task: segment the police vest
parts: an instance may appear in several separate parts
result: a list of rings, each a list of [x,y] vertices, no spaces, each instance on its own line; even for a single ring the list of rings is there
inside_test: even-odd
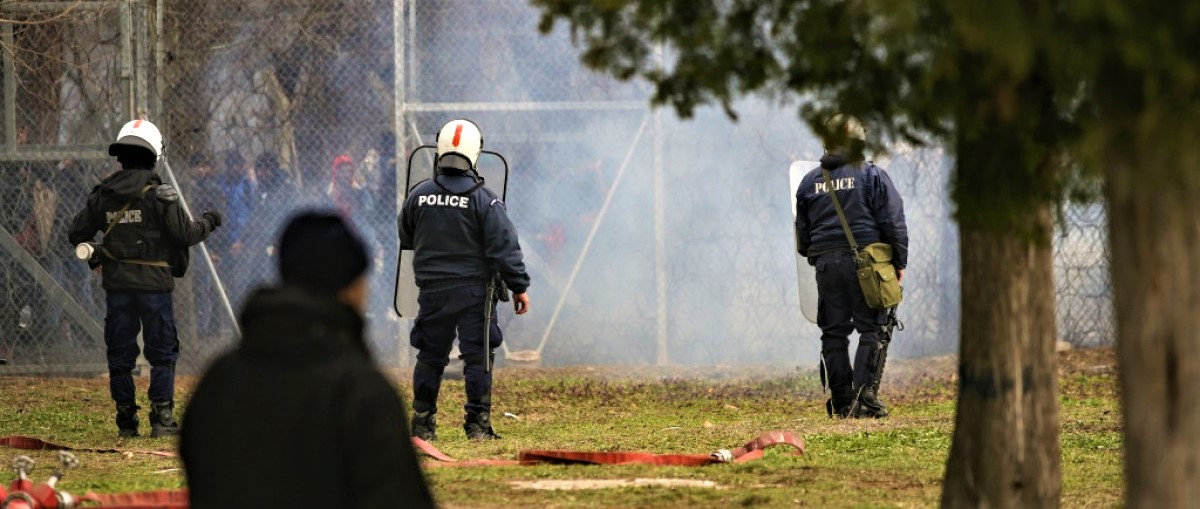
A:
[[[168,260],[171,254],[170,242],[164,238],[163,229],[162,211],[157,200],[149,191],[156,186],[148,184],[142,190],[138,197],[116,210],[104,212],[104,218],[107,225],[100,252],[107,258],[119,262],[164,267],[170,267]]]

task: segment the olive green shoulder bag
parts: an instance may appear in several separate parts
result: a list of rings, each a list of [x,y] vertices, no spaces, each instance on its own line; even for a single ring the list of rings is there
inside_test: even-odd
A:
[[[854,238],[836,193],[830,173],[827,169],[822,168],[822,172],[828,192],[833,201],[835,209],[851,247],[856,255],[858,279],[868,306],[874,309],[885,310],[896,306],[901,302],[902,292],[896,270],[892,262],[892,245],[885,243],[872,243],[860,250]]]

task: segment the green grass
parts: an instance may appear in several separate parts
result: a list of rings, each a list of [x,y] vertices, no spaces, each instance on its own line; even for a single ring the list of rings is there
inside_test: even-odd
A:
[[[768,430],[791,430],[805,437],[807,453],[796,457],[785,448],[769,449],[763,459],[743,464],[694,468],[635,466],[428,467],[428,478],[442,507],[511,507],[523,505],[548,508],[683,507],[936,507],[952,430],[955,362],[949,358],[891,362],[884,393],[894,415],[886,420],[827,420],[818,383],[812,372],[757,367],[739,372],[731,369],[575,368],[536,370],[501,368],[496,375],[494,421],[503,441],[467,442],[461,431],[462,382],[449,380],[443,387],[438,448],[457,459],[514,459],[523,448],[706,454],[721,448],[734,448]],[[1094,354],[1069,354],[1063,357],[1062,397],[1063,507],[1117,507],[1123,494],[1121,428],[1115,373],[1087,369],[1087,363],[1111,363],[1111,351]],[[106,379],[0,378],[0,436],[24,434],[77,447],[152,450],[172,450],[172,439],[116,439]],[[176,459],[141,454],[79,453],[83,466],[67,475],[60,487],[75,494],[184,487]],[[544,491],[514,487],[513,481],[666,478],[713,481],[718,488],[619,488],[567,491]],[[56,460],[51,450],[30,453],[40,463],[34,478],[44,480]],[[193,379],[180,380],[180,402],[185,404]],[[4,462],[22,451],[0,449]],[[401,395],[409,396],[408,381],[400,382]],[[146,380],[137,380],[144,395]]]

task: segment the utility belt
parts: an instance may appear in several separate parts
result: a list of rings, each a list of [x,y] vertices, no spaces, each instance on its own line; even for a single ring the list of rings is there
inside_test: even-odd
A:
[[[845,257],[855,257],[855,252],[848,246],[840,246],[842,247],[819,249],[810,248],[808,252],[808,257],[814,260],[826,255],[837,255]]]
[[[167,261],[157,260],[131,259],[121,259],[114,256],[104,247],[100,245],[100,252],[107,258],[116,262],[147,266],[170,268],[171,266]]]
[[[116,257],[104,246],[102,242],[85,242],[77,245],[75,250],[75,254],[78,259],[96,264],[101,262],[98,257],[117,262],[139,265],[168,268],[172,267],[169,262],[161,260],[151,260],[128,258],[124,259]]]
[[[497,272],[491,280],[482,280],[475,278],[463,278],[443,279],[425,283],[419,287],[421,292],[426,292],[433,293],[466,287],[483,287],[487,291],[492,292],[494,300],[505,302],[509,301],[508,288]]]
[[[487,286],[487,281],[483,279],[473,278],[452,278],[448,279],[442,279],[426,282],[419,286],[420,291],[425,292],[436,292],[465,287],[476,287],[483,288]]]

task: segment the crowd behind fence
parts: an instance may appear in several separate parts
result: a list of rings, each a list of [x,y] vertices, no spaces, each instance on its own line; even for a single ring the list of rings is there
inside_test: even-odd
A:
[[[103,371],[103,294],[99,276],[74,259],[64,230],[92,187],[117,167],[103,150],[123,121],[141,113],[165,128],[167,159],[193,212],[220,210],[227,220],[206,245],[235,311],[256,286],[274,282],[277,232],[291,213],[306,207],[334,207],[349,216],[374,253],[368,321],[372,347],[385,365],[406,365],[412,357],[406,339],[408,324],[390,310],[397,243],[396,220],[408,150],[431,142],[439,125],[454,117],[472,118],[484,129],[485,148],[502,153],[511,165],[508,202],[534,282],[531,315],[500,314],[508,351],[535,351],[545,364],[815,364],[819,331],[800,316],[796,288],[787,169],[793,160],[816,160],[821,148],[795,114],[795,106],[749,100],[738,103],[739,122],[706,108],[687,121],[647,108],[647,88],[587,72],[563,30],[542,37],[536,30],[537,13],[523,2],[264,0],[166,2],[92,1],[75,10],[25,9],[3,4],[3,159],[0,163],[0,350],[10,372]],[[911,239],[910,264],[895,351],[910,357],[954,352],[958,344],[958,240],[946,191],[953,160],[938,147],[895,147],[877,162],[889,170],[905,200]],[[1055,244],[1059,336],[1081,347],[1112,344],[1114,330],[1104,208],[1087,203],[1066,205]],[[221,303],[215,278],[194,250],[192,268],[175,290],[183,368],[195,370],[233,342],[233,321]]]

